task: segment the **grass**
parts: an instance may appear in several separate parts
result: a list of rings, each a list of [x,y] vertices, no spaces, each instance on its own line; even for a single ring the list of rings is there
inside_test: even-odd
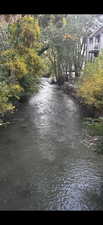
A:
[[[88,132],[89,137],[91,137],[91,143],[93,139],[92,140],[93,136],[95,140],[96,137],[96,141],[97,142],[93,143],[97,145],[93,145],[96,152],[99,153],[103,154],[103,119],[102,117],[100,118],[95,119],[91,118],[87,117],[89,118],[84,119],[83,124],[86,129],[87,129],[87,134]]]
[[[88,124],[87,130],[88,128],[88,133],[92,136],[103,136],[103,122],[93,122],[92,124]]]
[[[103,118],[98,118],[96,119],[90,118],[89,117],[87,118],[83,121],[84,126],[87,128],[88,132],[89,135],[94,136],[103,136]]]

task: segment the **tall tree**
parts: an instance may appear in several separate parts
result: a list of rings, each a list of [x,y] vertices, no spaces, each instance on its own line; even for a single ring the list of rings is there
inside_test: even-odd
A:
[[[3,113],[9,110],[12,110],[15,99],[19,99],[22,95],[27,95],[37,90],[38,85],[38,81],[39,75],[40,75],[43,68],[42,58],[38,55],[38,49],[40,49],[40,45],[41,45],[39,40],[40,30],[39,25],[37,19],[34,18],[30,16],[26,16],[28,17],[23,17],[19,18],[19,20],[14,23],[5,24],[5,27],[3,23],[3,25],[0,30],[1,34],[1,38],[3,45],[4,46],[0,45],[1,49],[0,56],[0,107],[0,113]]]
[[[90,31],[89,29],[92,23],[92,18],[94,18],[94,16],[90,15],[55,15],[57,16],[53,15],[49,17],[49,21],[47,25],[43,27],[42,34],[42,40],[44,41],[44,45],[48,50],[49,54],[48,54],[52,64],[53,64],[52,67],[55,72],[55,77],[56,75],[57,80],[61,77],[63,77],[63,74],[67,74],[68,69],[70,73],[71,76],[71,72],[74,67],[76,77],[78,77],[82,68],[85,58],[86,43],[86,39]],[[56,23],[53,22],[56,21]]]

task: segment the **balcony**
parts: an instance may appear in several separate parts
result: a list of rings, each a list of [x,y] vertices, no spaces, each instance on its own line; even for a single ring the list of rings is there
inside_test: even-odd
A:
[[[98,50],[99,52],[100,48],[100,44],[98,42],[96,45],[95,43],[94,50]]]
[[[92,46],[92,49],[89,50],[89,53],[93,53],[94,55],[98,55],[100,50],[100,44],[98,43],[99,44],[95,44],[93,48]]]

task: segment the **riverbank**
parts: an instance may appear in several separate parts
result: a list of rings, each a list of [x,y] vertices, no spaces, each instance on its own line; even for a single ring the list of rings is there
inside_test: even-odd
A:
[[[67,82],[66,81],[62,87],[62,90],[67,94],[72,97],[73,97],[74,100],[79,104],[81,111],[82,112],[84,116],[89,117],[97,118],[103,115],[103,114],[102,110],[101,112],[99,111],[94,107],[90,105],[86,104],[85,103],[83,99],[84,98],[79,97],[77,94],[77,88],[75,84],[70,83],[70,84]]]
[[[75,85],[73,84],[68,84],[68,82],[65,82],[63,86],[62,85],[62,90],[67,94],[73,98],[79,105],[80,111],[83,118],[84,135],[85,137],[84,145],[88,146],[88,148],[92,146],[92,147],[96,152],[101,153],[103,154],[103,112],[99,112],[95,107],[91,106],[88,105],[84,103],[83,99],[78,96],[76,91],[77,89]]]
[[[19,110],[20,110],[21,106],[22,108],[23,103],[27,102],[29,100],[30,96],[25,95],[23,96],[18,100],[15,100],[15,102],[13,104],[15,108],[14,110],[6,112],[2,114],[0,114],[0,126],[5,127],[7,127],[11,122],[13,118],[15,113]]]
[[[72,98],[65,94],[55,85],[50,85],[47,79],[43,79],[42,87],[37,94],[33,95],[26,104],[23,104],[20,110],[14,114],[14,120],[6,129],[0,128],[0,194],[1,192],[0,201],[0,210],[77,210],[103,210],[103,194],[102,187],[103,179],[102,181],[103,173],[103,155],[98,154],[93,150],[84,144],[85,140],[82,136],[82,124],[79,107]]]
[[[29,101],[29,100],[32,96],[33,95],[37,93],[43,86],[42,85],[42,79],[45,79],[43,80],[47,79],[47,80],[50,79],[46,76],[47,77],[41,78],[41,80],[38,81],[38,85],[37,89],[35,89],[34,93],[30,92],[26,93],[26,92],[21,95],[23,96],[20,96],[20,99],[16,99],[15,97],[15,100],[13,99],[12,103],[15,108],[14,109],[10,111],[6,111],[5,113],[0,113],[0,127],[3,126],[1,127],[6,127],[11,123],[13,118],[14,118],[15,113],[21,109],[22,105]]]

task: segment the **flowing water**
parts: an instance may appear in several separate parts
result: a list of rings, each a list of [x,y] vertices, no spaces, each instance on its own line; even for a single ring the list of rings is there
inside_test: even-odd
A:
[[[0,210],[68,210],[103,210],[103,156],[85,147],[82,143],[82,125],[80,111],[78,105],[67,95],[55,85],[50,85],[47,78],[43,78],[42,81],[43,86],[38,93],[31,97],[27,103],[23,104],[20,110],[14,114],[12,122],[7,128],[0,128]]]

